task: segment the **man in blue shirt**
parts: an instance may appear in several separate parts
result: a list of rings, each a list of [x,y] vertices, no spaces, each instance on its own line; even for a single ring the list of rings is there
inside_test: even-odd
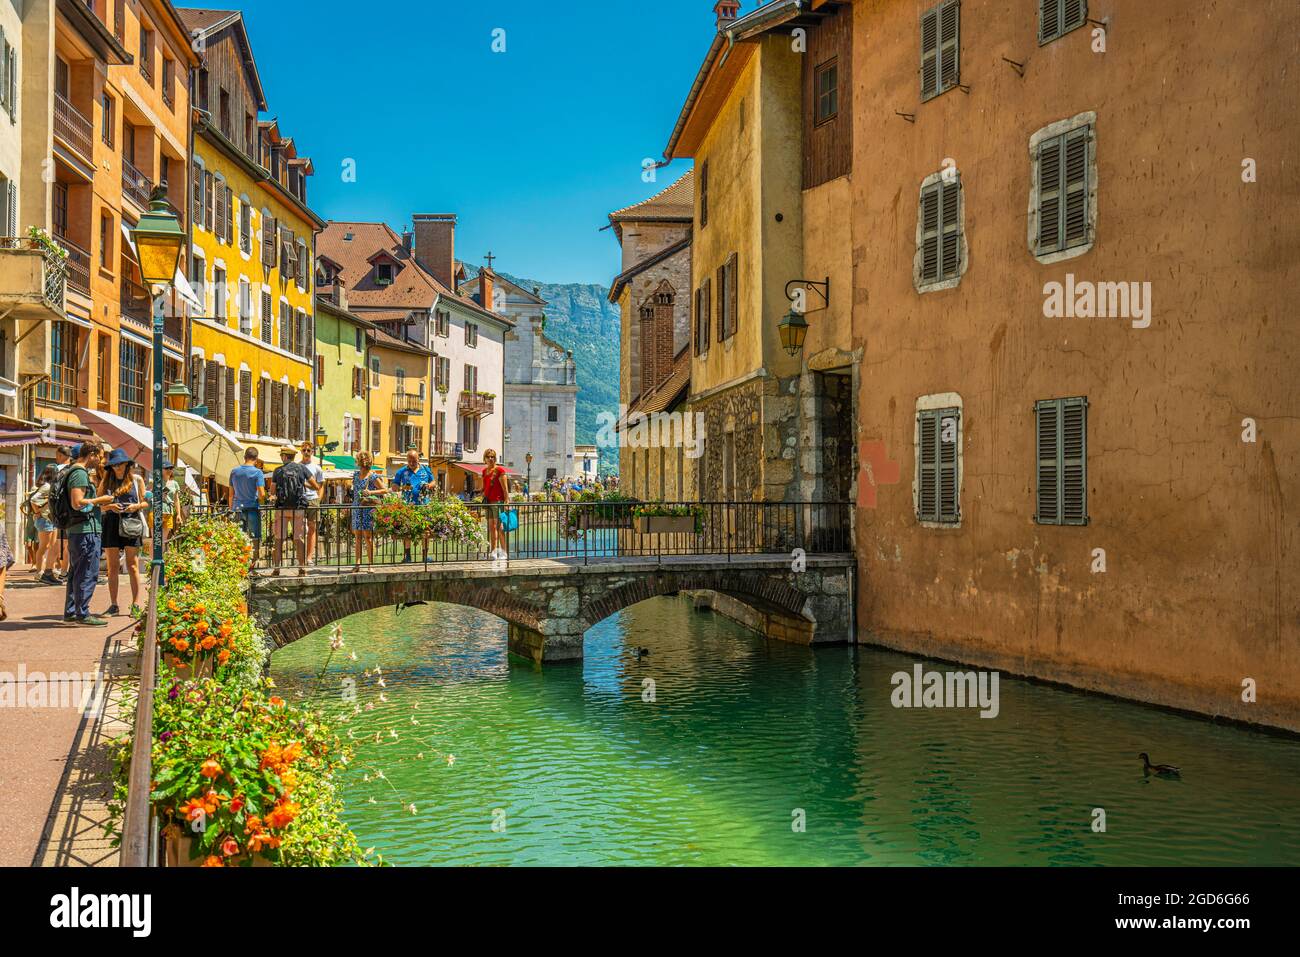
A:
[[[254,447],[248,447],[244,454],[244,464],[233,469],[230,474],[228,503],[232,511],[236,513],[244,529],[253,541],[253,567],[255,567],[261,538],[261,515],[259,510],[265,489],[265,477],[262,469],[257,466],[259,451]]]
[[[400,489],[404,500],[411,504],[421,504],[425,498],[426,490],[432,485],[433,476],[429,467],[420,465],[420,456],[418,450],[413,447],[407,451],[407,465],[398,470],[391,483],[395,490]],[[404,549],[404,562],[411,562],[411,539],[403,539]]]

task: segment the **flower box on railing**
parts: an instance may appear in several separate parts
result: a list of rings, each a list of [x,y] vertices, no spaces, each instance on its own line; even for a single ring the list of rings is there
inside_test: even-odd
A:
[[[584,530],[603,529],[628,529],[633,527],[632,517],[625,509],[612,514],[602,514],[598,512],[585,512],[579,516],[578,526]]]
[[[634,518],[635,531],[639,534],[694,534],[696,530],[696,518],[692,515],[669,516],[663,515],[651,515],[645,516],[639,515]]]

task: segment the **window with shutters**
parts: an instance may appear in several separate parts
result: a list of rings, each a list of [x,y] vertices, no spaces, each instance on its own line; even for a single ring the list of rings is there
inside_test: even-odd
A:
[[[262,219],[261,242],[261,257],[262,265],[267,269],[273,268],[275,264],[277,241],[277,223],[275,218],[268,215],[264,209]]]
[[[278,344],[279,348],[286,351],[290,351],[291,329],[290,307],[287,301],[281,300],[279,304],[279,327]]]
[[[711,327],[712,292],[710,279],[706,278],[695,294],[696,330],[696,355],[702,356],[707,354],[711,337]]]
[[[222,367],[216,361],[209,361],[204,368],[204,404],[207,410],[207,418],[214,421],[220,421],[222,411],[220,389]]]
[[[955,404],[943,404],[955,398],[951,395],[922,397],[918,402],[916,421],[916,470],[914,482],[914,500],[918,522],[927,525],[955,525],[960,523],[960,492],[962,459],[961,408]]]
[[[242,253],[251,255],[252,247],[252,211],[249,203],[241,199],[239,203],[239,246]]]
[[[450,316],[449,312],[442,310],[435,310],[435,335],[443,337],[448,337],[450,332]]]
[[[194,405],[201,405],[205,403],[204,391],[206,362],[202,356],[193,354],[190,358],[190,371],[188,384],[192,395],[192,401]]]
[[[207,232],[215,233],[215,184],[212,172],[204,172],[204,204],[203,227]]]
[[[226,272],[223,267],[214,266],[213,271],[214,303],[214,318],[223,325],[228,321]]]
[[[263,377],[259,377],[257,385],[257,431],[259,435],[270,435],[270,379]]]
[[[920,27],[921,39],[921,64],[920,69],[922,102],[930,99],[958,85],[959,81],[959,36],[960,0],[947,0],[922,14]]]
[[[370,439],[370,451],[375,455],[379,455],[382,451],[382,423],[378,420],[371,420]]]
[[[251,337],[253,330],[253,318],[251,289],[247,279],[240,277],[238,289],[239,328],[241,333]]]
[[[237,412],[237,374],[235,369],[227,367],[224,371],[223,392],[223,423],[226,429],[233,432],[236,428],[238,419]]]
[[[920,293],[956,287],[966,268],[966,243],[963,224],[964,206],[960,176],[953,170],[947,169],[942,172],[932,174],[923,181],[919,197],[914,264],[914,286]]]
[[[370,384],[371,388],[378,388],[380,384],[380,359],[377,357],[371,357],[371,363]]]
[[[1037,435],[1037,499],[1035,519],[1039,524],[1086,525],[1089,521],[1087,507],[1086,447],[1088,401],[1084,396],[1037,401],[1035,406]]]
[[[268,292],[261,292],[261,322],[260,337],[263,342],[271,344],[273,340],[273,330],[274,310],[272,297]]]
[[[197,160],[192,163],[192,220],[197,225],[201,225],[203,217],[203,167]]]
[[[478,336],[478,327],[476,323],[466,322],[464,327],[465,331],[465,343],[467,347],[474,348],[477,346]]]
[[[243,368],[239,373],[239,410],[238,427],[239,431],[246,434],[250,432],[252,427],[251,415],[252,403],[252,372]]]
[[[723,341],[734,335],[737,329],[737,254],[733,252],[724,265],[717,269],[717,326],[718,340]]]
[[[1044,45],[1083,25],[1087,20],[1087,0],[1039,0],[1039,44]]]
[[[1030,249],[1041,261],[1049,263],[1071,258],[1087,252],[1094,242],[1097,207],[1095,113],[1089,112],[1051,125],[1035,133],[1029,142],[1032,167],[1028,241]]]
[[[286,404],[288,387],[286,383],[272,381],[271,386],[270,434],[277,437],[282,437],[286,435]]]

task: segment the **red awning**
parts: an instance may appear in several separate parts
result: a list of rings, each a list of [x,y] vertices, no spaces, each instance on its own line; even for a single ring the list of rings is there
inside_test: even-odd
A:
[[[453,463],[455,466],[473,474],[481,476],[485,468],[483,464],[463,463]],[[507,467],[499,466],[506,474],[518,474]]]
[[[74,445],[92,439],[93,435],[88,431],[84,433],[71,432],[61,429],[55,429],[49,432],[36,429],[24,429],[2,428],[0,432],[0,447],[10,447],[32,445]]]

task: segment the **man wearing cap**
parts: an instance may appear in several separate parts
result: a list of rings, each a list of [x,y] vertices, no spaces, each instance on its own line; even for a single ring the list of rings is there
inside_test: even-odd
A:
[[[256,447],[248,447],[244,453],[244,463],[231,471],[229,481],[228,506],[239,520],[242,526],[254,543],[252,567],[255,567],[262,536],[260,507],[266,484],[264,472],[256,465],[260,454]]]
[[[305,467],[295,461],[297,450],[292,446],[284,446],[280,451],[282,465],[273,472],[268,488],[275,498],[276,517],[275,521],[272,576],[278,576],[280,570],[284,540],[288,535],[292,536],[299,577],[305,574],[306,554],[306,491],[309,474]]]
[[[311,441],[304,441],[301,445],[301,464],[307,473],[306,487],[304,492],[306,501],[306,553],[310,563],[316,555],[317,531],[320,514],[321,496],[324,486],[324,473],[322,467],[312,460],[315,450]]]

